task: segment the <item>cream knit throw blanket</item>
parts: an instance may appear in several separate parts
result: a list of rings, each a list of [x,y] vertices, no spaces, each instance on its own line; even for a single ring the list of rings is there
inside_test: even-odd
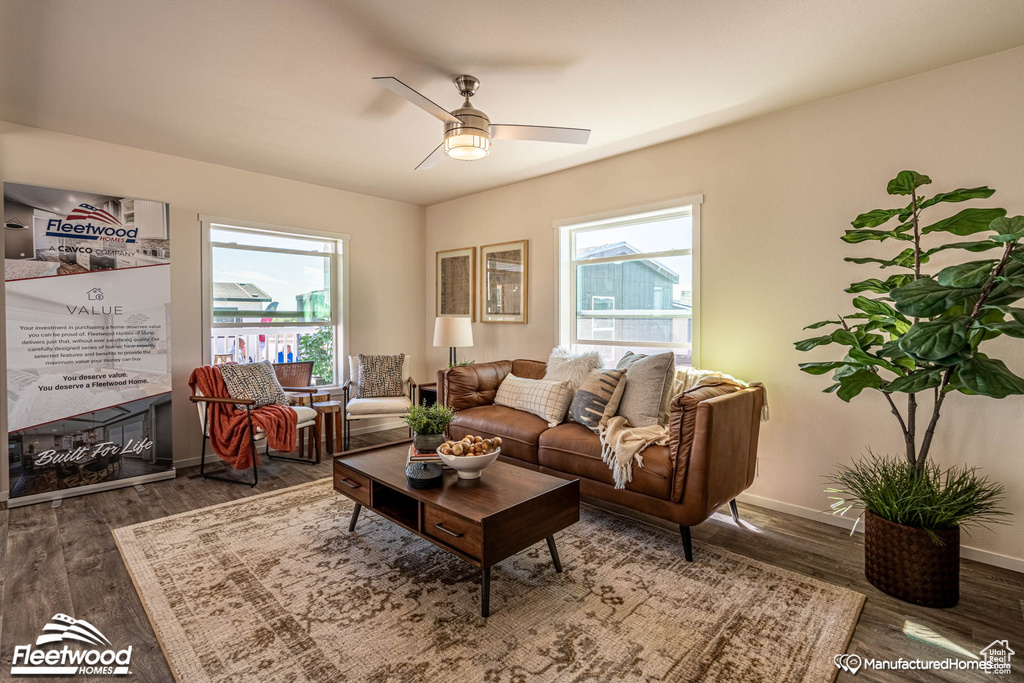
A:
[[[632,481],[632,468],[634,461],[638,467],[643,467],[642,451],[650,445],[667,445],[669,441],[667,427],[659,424],[646,427],[632,427],[625,418],[618,416],[603,419],[599,427],[599,434],[602,447],[602,460],[611,468],[616,489],[624,489],[627,483]],[[676,372],[671,393],[672,397],[705,384],[730,384],[745,388],[752,386],[764,386],[759,383],[747,383],[722,373],[691,368],[685,368]],[[769,416],[767,402],[765,398],[761,419],[766,422]]]

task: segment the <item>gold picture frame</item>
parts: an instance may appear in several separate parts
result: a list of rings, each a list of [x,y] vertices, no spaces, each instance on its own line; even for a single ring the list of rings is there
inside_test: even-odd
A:
[[[528,324],[529,284],[529,240],[514,241],[480,246],[481,274],[481,323]]]
[[[476,247],[436,251],[435,292],[435,316],[440,317],[467,317],[476,323]]]

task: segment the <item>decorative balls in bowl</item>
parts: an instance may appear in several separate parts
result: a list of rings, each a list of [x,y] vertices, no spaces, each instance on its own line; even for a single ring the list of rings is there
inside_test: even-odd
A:
[[[486,439],[480,436],[468,436],[460,441],[446,441],[438,448],[437,452],[444,464],[456,470],[458,477],[462,479],[475,479],[480,478],[482,470],[491,465],[497,458],[500,453],[501,440],[499,436],[492,439]]]

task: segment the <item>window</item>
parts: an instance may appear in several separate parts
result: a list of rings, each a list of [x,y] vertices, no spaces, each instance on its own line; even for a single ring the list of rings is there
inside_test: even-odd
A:
[[[340,335],[344,329],[342,314],[342,285],[347,236],[202,217],[207,258],[204,270],[204,290],[207,302],[206,317],[209,330],[208,363],[267,361],[275,363],[313,361],[313,381],[316,385],[337,386],[342,380]]]
[[[675,354],[677,367],[695,363],[699,272],[696,247],[699,239],[699,209],[701,198],[697,197],[630,213],[559,225],[560,281],[559,319],[561,343],[577,351],[597,350],[607,366],[612,366],[628,351],[649,354],[672,350]]]

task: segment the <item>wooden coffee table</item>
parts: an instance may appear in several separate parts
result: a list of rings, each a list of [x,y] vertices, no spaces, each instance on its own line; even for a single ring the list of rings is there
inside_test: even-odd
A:
[[[417,489],[408,485],[405,473],[407,448],[401,447],[336,457],[334,461],[334,488],[356,502],[348,530],[354,532],[362,506],[366,506],[385,518],[482,570],[481,617],[489,616],[490,567],[534,544],[546,539],[555,571],[562,571],[553,535],[579,520],[579,481],[562,479],[497,461],[485,470],[479,480],[460,480],[454,471],[445,471],[442,485],[431,489]]]

